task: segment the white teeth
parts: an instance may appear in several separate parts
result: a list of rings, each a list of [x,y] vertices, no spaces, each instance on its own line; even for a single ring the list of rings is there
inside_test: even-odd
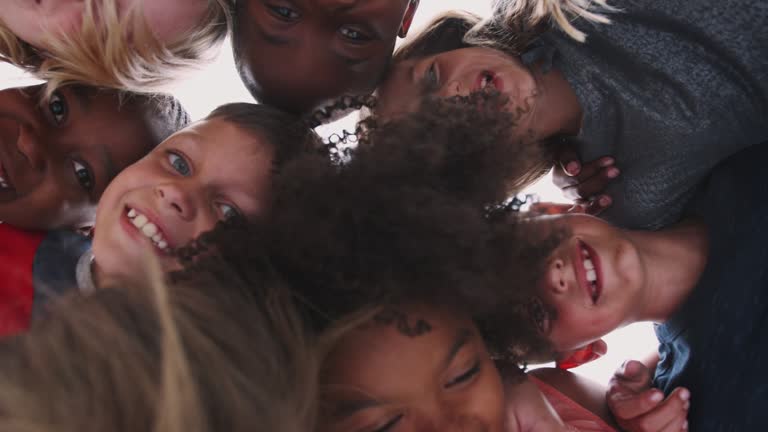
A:
[[[155,244],[155,246],[166,252],[169,246],[162,233],[155,223],[150,222],[146,216],[133,209],[129,209],[127,215],[133,225]]]
[[[0,177],[0,187],[4,188],[5,189],[9,188],[9,186],[6,180],[2,177]]]
[[[156,225],[150,222],[149,222],[141,228],[142,231],[145,236],[151,239],[152,238],[157,234],[158,234],[158,229]]]
[[[484,74],[481,84],[481,88],[483,89],[487,87],[490,83],[491,84],[493,77],[489,74]]]
[[[586,270],[590,270],[594,269],[594,265],[591,260],[592,259],[587,258],[583,260],[584,267]]]
[[[137,228],[140,229],[145,225],[148,223],[148,218],[142,214],[138,214],[132,221],[133,225]]]
[[[593,269],[587,271],[586,277],[589,282],[596,282],[597,278],[596,271]]]

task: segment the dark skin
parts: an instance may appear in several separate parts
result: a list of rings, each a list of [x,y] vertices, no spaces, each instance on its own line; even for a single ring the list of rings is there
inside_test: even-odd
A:
[[[85,228],[92,224],[99,198],[111,179],[124,168],[142,157],[160,141],[164,129],[152,119],[152,110],[143,104],[132,100],[120,103],[117,93],[76,87],[66,87],[57,92],[48,100],[42,100],[42,86],[0,91],[0,178],[0,220],[13,226],[28,229]]]
[[[252,95],[261,102],[271,104],[292,112],[307,112],[342,94],[362,94],[372,92],[381,80],[389,65],[397,36],[405,37],[418,5],[418,0],[246,0],[237,3],[235,32],[233,45],[240,75]]]
[[[564,149],[560,154],[558,160],[553,169],[553,183],[562,190],[566,197],[574,200],[574,210],[594,215],[598,215],[612,204],[612,198],[608,195],[603,193],[607,186],[620,175],[620,170],[615,165],[615,159],[609,156],[605,156],[583,164],[577,151],[573,149]]]

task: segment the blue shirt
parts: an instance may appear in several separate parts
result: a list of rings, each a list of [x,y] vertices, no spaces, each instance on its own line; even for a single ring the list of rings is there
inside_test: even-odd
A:
[[[680,385],[691,390],[692,396],[688,419],[691,431],[768,431],[768,169],[768,142],[751,147],[724,161],[700,187],[689,207],[690,216],[697,216],[707,224],[709,237],[709,254],[706,268],[689,298],[667,322],[656,327],[661,357],[656,373],[654,384],[668,394]]]

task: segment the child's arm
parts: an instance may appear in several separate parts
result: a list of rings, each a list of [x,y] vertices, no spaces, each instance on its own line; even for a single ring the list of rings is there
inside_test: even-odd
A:
[[[558,415],[535,384],[525,376],[520,370],[518,377],[505,376],[505,393],[507,412],[507,427],[505,432],[565,432],[571,430],[566,427]]]
[[[687,430],[687,416],[690,394],[686,388],[677,388],[665,399],[661,391],[651,386],[653,372],[658,361],[658,353],[642,362],[629,360],[616,371],[611,379],[606,396],[607,403],[618,424],[625,430],[629,432],[659,431],[666,432]]]
[[[557,368],[543,368],[530,371],[529,374],[550,385],[572,400],[597,416],[610,425],[616,425],[606,402],[606,387],[589,379],[569,371]]]

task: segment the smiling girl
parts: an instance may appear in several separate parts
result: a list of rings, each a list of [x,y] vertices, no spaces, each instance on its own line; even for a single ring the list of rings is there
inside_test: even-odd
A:
[[[468,14],[454,13],[439,18],[397,50],[393,70],[380,89],[379,113],[388,116],[415,109],[425,98],[461,95],[490,88],[509,97],[508,109],[517,116],[516,126],[509,131],[513,145],[539,146],[545,150],[537,163],[519,179],[525,186],[553,166],[561,152],[575,152],[592,164],[580,171],[578,160],[563,160],[565,166],[575,161],[575,168],[569,170],[574,177],[561,176],[562,186],[576,198],[595,198],[611,207],[603,216],[618,225],[635,228],[658,228],[678,220],[697,183],[718,163],[739,150],[768,139],[768,62],[762,53],[768,44],[768,8],[764,2],[699,0],[682,3],[675,1],[645,1],[623,2],[617,11],[604,11],[611,24],[595,23],[594,14],[578,14],[592,19],[575,22],[587,36],[583,43],[547,25],[528,20],[559,1],[530,2],[530,9],[513,0],[498,2],[497,14],[486,20]],[[578,137],[578,141],[563,142],[563,136]],[[612,179],[607,195],[602,194],[604,185]]]
[[[205,58],[226,36],[230,27],[231,2],[227,0],[175,0],[157,1],[133,0],[44,0],[40,1],[6,0],[0,10],[0,59],[25,69],[47,81],[49,92],[66,83],[77,83],[128,90],[148,92],[156,90],[175,76],[180,69],[189,68]]]

